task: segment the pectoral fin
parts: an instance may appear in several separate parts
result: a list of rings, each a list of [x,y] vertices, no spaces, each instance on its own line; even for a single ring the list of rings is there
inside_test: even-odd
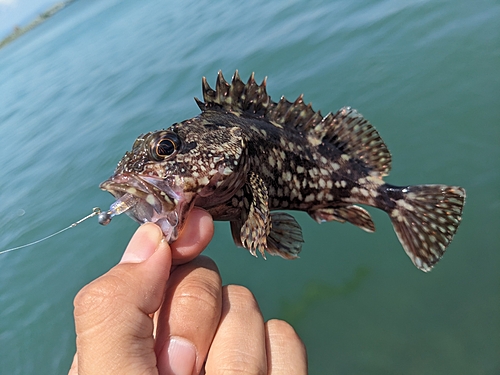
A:
[[[243,198],[244,205],[240,220],[231,222],[231,229],[235,243],[249,250],[252,255],[256,256],[257,249],[265,259],[265,249],[267,249],[267,237],[271,229],[271,219],[268,204],[268,192],[263,180],[256,173],[251,173],[248,182],[243,188]]]
[[[303,240],[301,227],[297,222],[294,217],[289,214],[280,212],[273,212],[271,215],[272,227],[267,239],[267,252],[272,255],[278,255],[286,259],[294,259],[298,257],[298,253],[301,252]]]
[[[303,240],[301,227],[297,222],[294,217],[286,213],[276,212],[270,213],[268,205],[268,192],[263,180],[256,173],[251,173],[247,183],[242,189],[243,193],[242,199],[244,204],[240,219],[231,221],[231,230],[235,244],[243,247],[249,250],[252,255],[256,256],[257,249],[265,259],[265,251],[272,255],[278,255],[286,259],[293,259],[298,257],[298,253],[301,251]]]

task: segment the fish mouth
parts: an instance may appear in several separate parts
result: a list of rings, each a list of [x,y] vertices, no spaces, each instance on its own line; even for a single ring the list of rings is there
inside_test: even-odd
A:
[[[167,240],[175,239],[176,235],[176,228],[179,222],[179,211],[183,197],[182,190],[177,192],[172,183],[160,178],[147,176],[140,176],[128,174],[116,174],[100,184],[101,189],[110,193],[117,199],[111,206],[107,213],[108,221],[100,224],[107,224],[111,218],[124,212],[133,219],[142,224],[148,222],[152,222],[160,226]]]

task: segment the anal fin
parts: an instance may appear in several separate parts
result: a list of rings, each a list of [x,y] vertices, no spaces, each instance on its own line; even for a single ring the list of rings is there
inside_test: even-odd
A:
[[[355,205],[347,205],[336,207],[319,209],[309,212],[309,214],[313,219],[319,223],[326,221],[330,221],[349,222],[368,232],[375,232],[375,227],[370,215],[365,209]]]

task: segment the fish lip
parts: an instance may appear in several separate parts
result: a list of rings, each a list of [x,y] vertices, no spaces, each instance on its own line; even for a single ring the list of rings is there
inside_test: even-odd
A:
[[[141,202],[149,204],[159,214],[174,211],[181,197],[171,187],[166,184],[164,180],[157,177],[140,176],[129,174],[115,174],[100,184],[99,186],[102,190],[107,191],[112,194],[115,198],[119,199],[126,194],[130,194],[138,198]],[[136,221],[141,221],[137,217]]]

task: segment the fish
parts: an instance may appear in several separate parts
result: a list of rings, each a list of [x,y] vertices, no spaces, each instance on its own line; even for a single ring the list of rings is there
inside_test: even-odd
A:
[[[245,84],[236,70],[229,84],[219,70],[214,89],[202,78],[203,101],[194,97],[201,112],[198,116],[173,124],[168,128],[141,134],[119,162],[112,176],[100,184],[101,189],[109,192],[117,199],[112,209],[99,219],[102,224],[108,224],[112,216],[124,212],[139,223],[154,222],[161,227],[165,237],[171,243],[177,239],[193,206],[203,208],[211,214],[214,220],[228,221],[235,244],[248,250],[254,256],[278,255],[286,259],[297,259],[304,241],[301,227],[291,214],[283,211],[304,211],[319,223],[333,221],[350,223],[368,232],[375,232],[375,226],[368,211],[359,205],[371,206],[387,213],[403,249],[417,268],[427,273],[440,260],[454,236],[461,221],[466,192],[462,187],[434,184],[396,186],[383,182],[391,168],[391,154],[374,126],[353,108],[345,107],[324,116],[305,103],[302,94],[292,103],[282,96],[277,103],[267,94],[267,77],[258,85],[253,72]]]

